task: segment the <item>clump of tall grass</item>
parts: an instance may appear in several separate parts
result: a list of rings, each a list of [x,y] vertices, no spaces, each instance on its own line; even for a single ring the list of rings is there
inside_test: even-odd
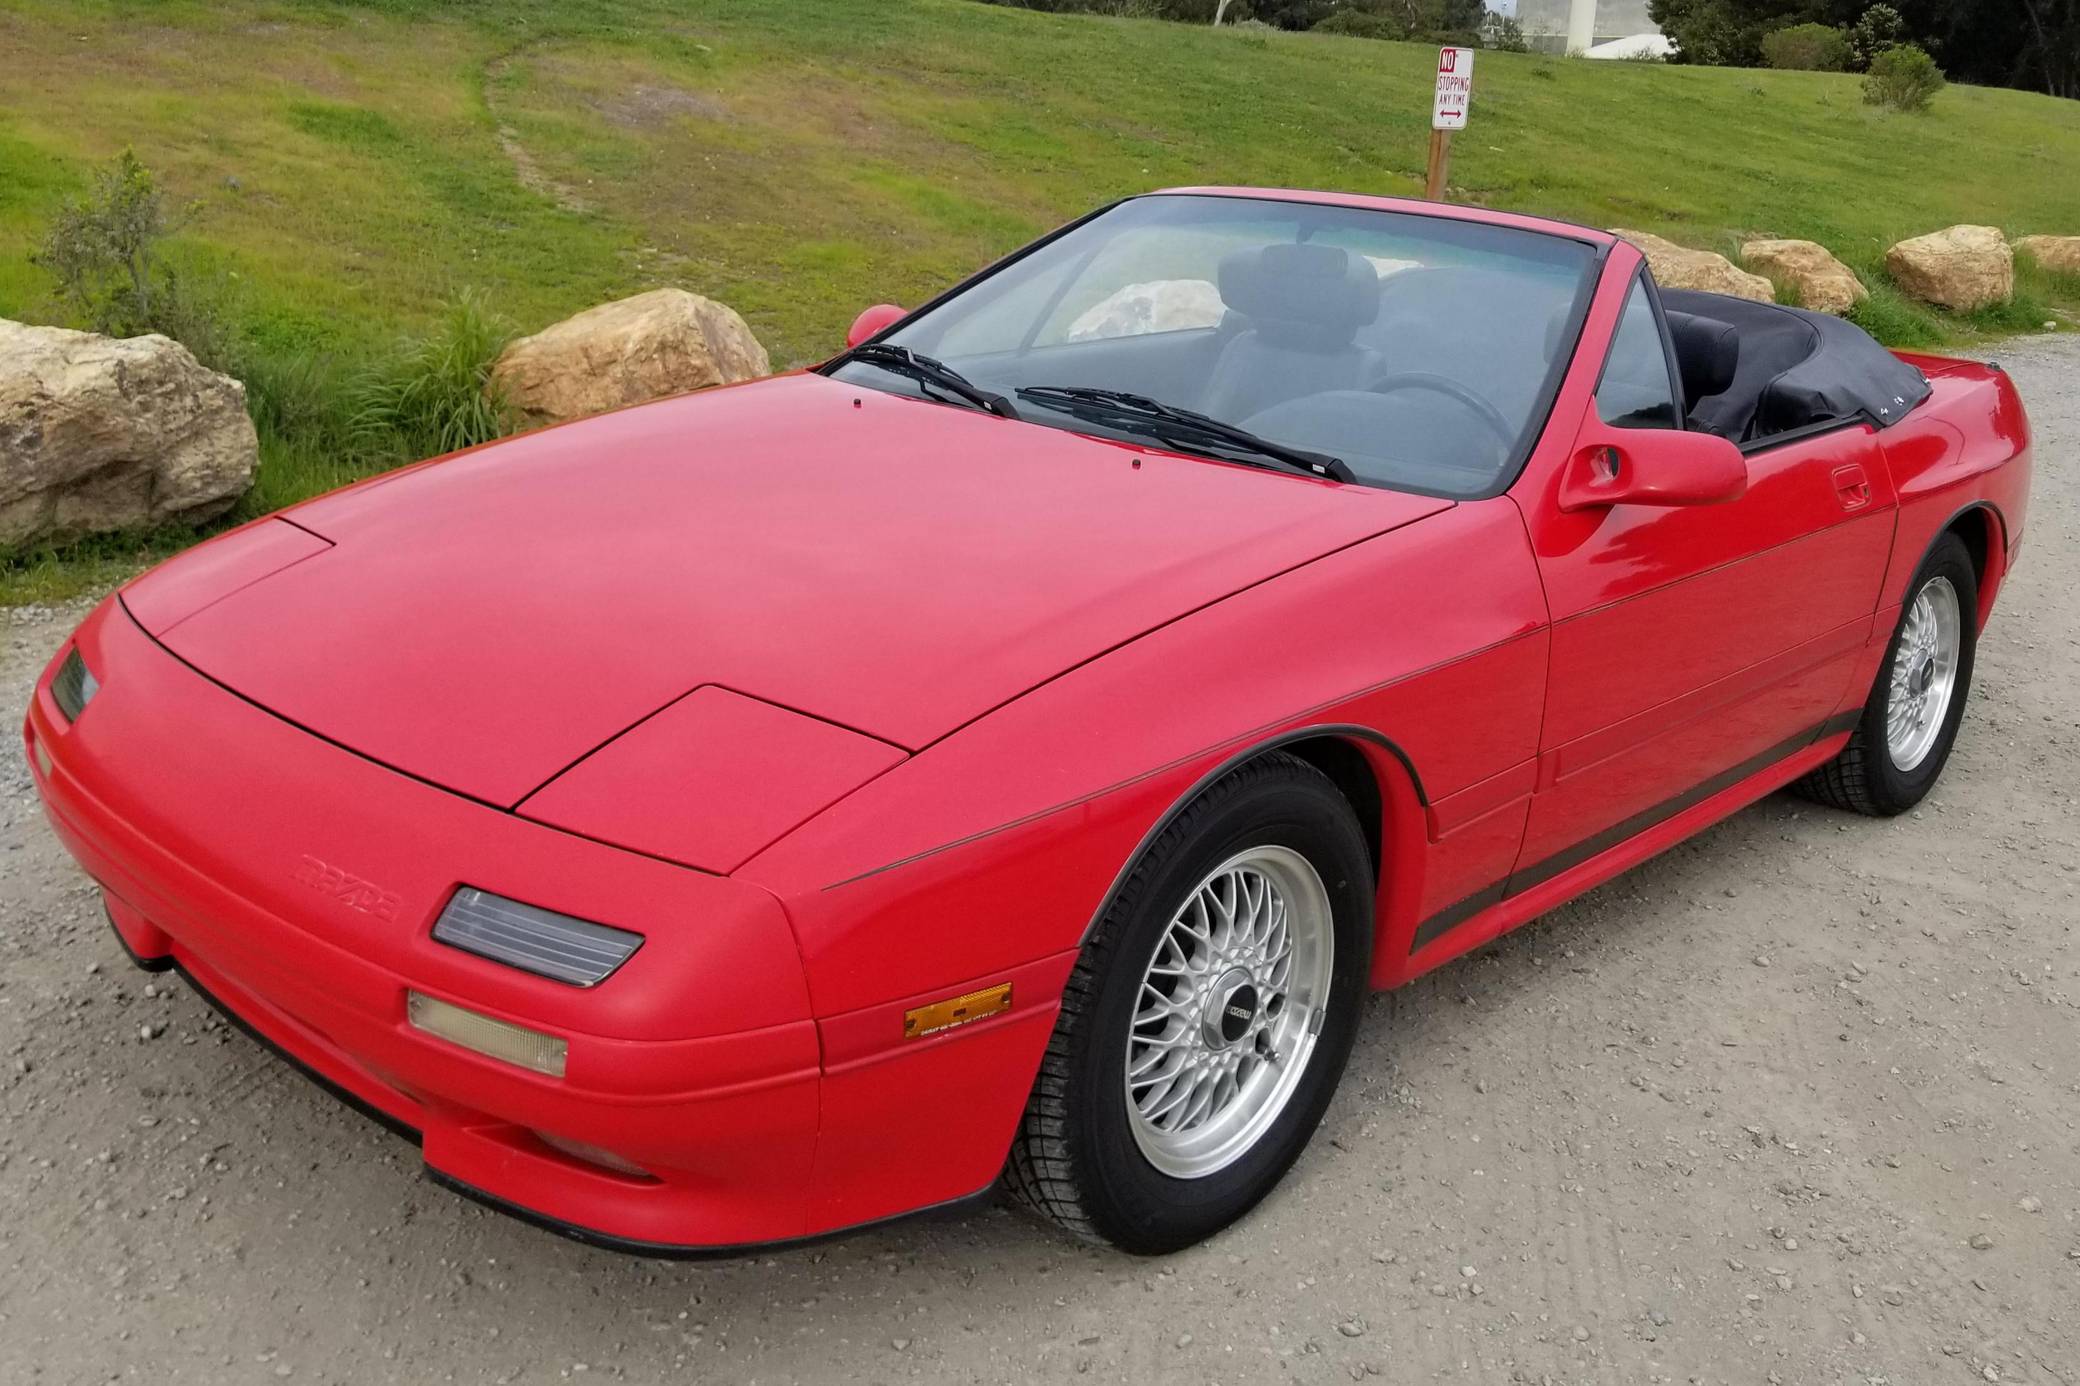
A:
[[[492,368],[514,333],[512,325],[491,311],[480,294],[467,291],[452,300],[439,324],[426,334],[404,340],[394,355],[371,363],[351,383],[346,393],[350,436],[357,452],[374,459],[387,454],[400,462],[442,454],[489,441],[509,431],[510,417],[504,398],[491,377]]]
[[[2025,251],[2017,253],[2015,260],[2017,293],[2034,301],[2034,305],[2041,310],[2042,321],[2057,321],[2071,323],[2080,318],[2080,273],[2058,271],[2042,264]],[[2042,322],[2031,325],[2041,331]]]
[[[1868,297],[1851,308],[1845,316],[1890,349],[1921,350],[1942,346],[1954,336],[1935,310],[1914,302],[1884,279],[1873,273],[1860,275],[1869,293]]]
[[[241,380],[262,446],[262,466],[291,466],[304,482],[336,481],[490,440],[509,430],[507,409],[490,379],[492,365],[514,334],[512,326],[492,310],[480,293],[466,290],[451,301],[431,330],[401,339],[391,350],[341,352],[323,341],[291,340],[250,315],[225,276],[209,279],[180,274],[169,244],[192,209],[172,209],[152,172],[128,149],[96,173],[85,196],[60,206],[33,260],[53,275],[58,318],[119,338],[157,331],[185,345],[202,364]],[[275,484],[264,488],[281,503],[298,498]]]

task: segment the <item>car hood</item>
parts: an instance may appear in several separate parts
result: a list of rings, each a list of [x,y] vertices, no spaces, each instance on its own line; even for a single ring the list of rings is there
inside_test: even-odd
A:
[[[138,619],[177,656],[252,701],[358,753],[486,802],[510,807],[613,736],[707,685],[914,751],[1055,675],[1179,616],[1321,555],[1447,507],[1445,502],[1158,453],[802,375],[667,401],[492,445],[326,496],[176,560],[125,595]]]

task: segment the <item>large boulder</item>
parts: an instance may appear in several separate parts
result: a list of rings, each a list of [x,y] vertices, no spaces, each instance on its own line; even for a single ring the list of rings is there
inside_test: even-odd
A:
[[[1792,239],[1749,240],[1742,248],[1742,260],[1747,267],[1791,286],[1798,295],[1800,305],[1810,310],[1841,315],[1869,297],[1867,289],[1853,272],[1822,245],[1809,241]]]
[[[98,534],[210,519],[230,509],[252,483],[258,463],[257,439],[240,382],[202,367],[186,348],[161,335],[121,339],[0,319],[0,551]]]
[[[1065,338],[1070,341],[1088,341],[1217,326],[1226,311],[1216,286],[1205,279],[1190,278],[1145,281],[1126,285],[1079,314],[1070,325]]]
[[[2080,236],[2031,235],[2022,238],[2014,243],[2016,249],[2028,254],[2044,269],[2060,274],[2080,276]]]
[[[1760,302],[1775,302],[1775,288],[1767,278],[1743,271],[1724,256],[1711,252],[1688,248],[1649,233],[1614,227],[1612,233],[1633,244],[1644,253],[1657,284],[1664,288],[1708,291]]]
[[[1898,243],[1887,252],[1885,267],[1904,292],[1925,302],[1958,311],[1968,311],[2009,300],[2014,290],[2013,252],[1998,227],[1961,225]]]
[[[494,365],[490,383],[529,424],[551,424],[694,390],[756,378],[771,373],[769,357],[740,315],[722,304],[680,289],[661,289],[594,307],[509,345]]]

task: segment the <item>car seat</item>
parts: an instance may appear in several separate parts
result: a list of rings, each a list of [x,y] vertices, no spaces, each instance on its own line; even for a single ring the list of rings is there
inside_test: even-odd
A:
[[[1377,356],[1355,342],[1357,331],[1378,317],[1381,281],[1370,261],[1337,247],[1304,243],[1276,243],[1232,252],[1219,263],[1217,287],[1226,310],[1243,323],[1216,361],[1205,392],[1204,410],[1218,418],[1237,421],[1283,401],[1327,391],[1362,388],[1377,372]]]

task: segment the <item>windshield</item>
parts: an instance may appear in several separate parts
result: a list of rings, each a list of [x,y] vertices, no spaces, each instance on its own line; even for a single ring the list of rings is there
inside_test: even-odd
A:
[[[1059,390],[1121,392],[1201,415],[1281,448],[1341,460],[1362,483],[1461,498],[1500,490],[1529,450],[1573,341],[1572,325],[1592,283],[1596,251],[1586,243],[1555,235],[1421,215],[1261,199],[1165,194],[1126,201],[974,283],[880,339],[954,370],[959,382],[1014,405],[1018,416],[1032,423],[1229,457],[1250,450],[1203,430],[1184,437],[1142,417],[1065,400]],[[847,382],[947,401],[956,397],[905,362],[841,361],[831,372]]]

